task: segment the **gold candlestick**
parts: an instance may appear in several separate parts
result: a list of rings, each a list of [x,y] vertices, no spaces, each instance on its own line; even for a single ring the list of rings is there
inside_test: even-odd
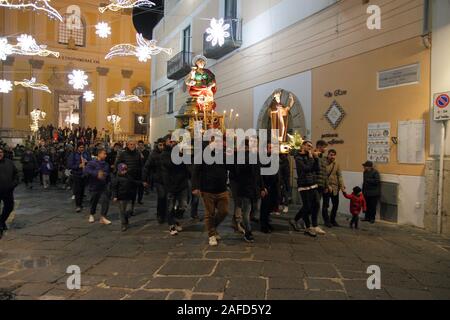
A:
[[[235,109],[231,109],[229,120],[229,126],[231,129],[232,125],[232,121],[233,119],[232,118],[234,110]]]

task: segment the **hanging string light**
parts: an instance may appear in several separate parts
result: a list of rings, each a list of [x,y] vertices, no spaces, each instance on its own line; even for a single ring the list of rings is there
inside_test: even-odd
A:
[[[206,39],[207,42],[211,42],[211,43],[214,48],[218,44],[220,47],[224,45],[225,41],[225,39],[230,37],[231,36],[229,32],[228,31],[230,28],[230,24],[224,24],[224,19],[222,18],[218,20],[217,21],[214,17],[211,21],[210,26],[205,32],[209,34],[208,35]]]
[[[2,79],[0,79],[0,93],[10,93],[8,92],[12,91],[12,82],[8,80]]]
[[[96,34],[101,38],[108,38],[111,33],[111,29],[110,25],[106,22],[100,22],[95,26],[96,30]]]
[[[155,3],[148,0],[110,0],[110,4],[107,5],[102,7],[99,7],[99,11],[102,13],[107,12],[105,11],[109,10],[116,12],[119,11],[123,9],[131,9],[135,7],[152,7],[156,5]]]
[[[0,60],[6,60],[7,56],[13,54],[20,55],[33,56],[37,55],[39,56],[46,57],[52,55],[57,58],[61,55],[57,52],[48,50],[46,45],[37,45],[36,40],[32,36],[25,34],[21,34],[17,39],[17,44],[13,45],[9,44],[7,38],[0,38]]]
[[[83,90],[85,86],[89,85],[87,81],[88,77],[83,70],[73,70],[68,76],[69,80],[69,84],[72,85],[74,89],[79,90]]]
[[[95,94],[91,91],[86,91],[83,93],[83,97],[86,102],[93,102],[95,98]]]
[[[137,34],[136,37],[137,42],[137,46],[130,44],[120,44],[115,46],[111,48],[109,52],[105,57],[106,60],[111,59],[116,56],[136,56],[140,62],[146,62],[151,59],[152,56],[160,54],[161,52],[165,52],[166,54],[171,55],[173,50],[169,48],[162,48],[157,46],[157,40],[145,40],[142,34]]]
[[[127,95],[125,94],[125,90],[123,90],[119,93],[121,94],[115,94],[112,98],[108,98],[107,101],[108,102],[137,102],[141,103],[142,101],[138,96],[134,95]]]
[[[34,10],[43,11],[51,18],[59,19],[62,23],[63,19],[57,10],[52,7],[49,3],[52,2],[49,0],[0,0],[0,7],[4,7],[14,9],[29,9]]]
[[[25,79],[22,81],[15,81],[14,84],[15,86],[21,85],[21,86],[37,90],[46,92],[51,93],[51,90],[45,84],[37,83],[35,77],[33,77],[29,80]]]

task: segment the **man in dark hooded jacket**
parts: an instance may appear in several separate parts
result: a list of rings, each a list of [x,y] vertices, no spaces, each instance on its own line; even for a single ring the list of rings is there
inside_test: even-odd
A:
[[[2,212],[0,218],[0,239],[2,238],[3,234],[7,229],[6,222],[14,208],[14,190],[19,183],[18,171],[14,164],[11,160],[5,158],[5,152],[3,148],[0,148],[0,205],[3,201],[3,207]]]

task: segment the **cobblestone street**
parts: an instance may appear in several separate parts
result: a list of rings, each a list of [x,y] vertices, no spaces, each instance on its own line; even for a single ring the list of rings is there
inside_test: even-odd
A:
[[[15,299],[218,299],[260,300],[273,299],[450,299],[450,240],[418,229],[381,223],[375,225],[363,224],[360,231],[349,230],[345,216],[339,220],[344,227],[332,229],[326,236],[313,239],[290,230],[285,216],[273,220],[277,231],[270,236],[255,232],[256,243],[247,245],[231,228],[229,218],[220,229],[224,241],[216,248],[209,248],[202,223],[191,224],[188,219],[184,221],[185,232],[176,237],[170,236],[165,225],[160,227],[155,220],[156,203],[153,194],[145,198],[145,205],[138,208],[129,232],[121,233],[117,206],[111,208],[112,226],[89,225],[86,209],[83,215],[75,213],[69,191],[41,191],[37,188],[31,192],[19,187],[16,199],[16,208],[10,230],[0,242],[0,290],[2,295]],[[66,288],[66,267],[77,264],[81,269],[82,290],[71,291]],[[371,265],[380,265],[382,274],[382,289],[373,291],[366,289],[367,269]]]

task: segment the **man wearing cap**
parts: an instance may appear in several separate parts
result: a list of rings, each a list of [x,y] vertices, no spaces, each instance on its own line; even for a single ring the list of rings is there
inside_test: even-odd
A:
[[[381,195],[381,181],[379,172],[374,168],[374,162],[368,161],[363,164],[364,170],[363,190],[363,194],[366,200],[367,205],[367,209],[365,213],[365,217],[364,221],[374,224],[376,219],[377,205]]]

